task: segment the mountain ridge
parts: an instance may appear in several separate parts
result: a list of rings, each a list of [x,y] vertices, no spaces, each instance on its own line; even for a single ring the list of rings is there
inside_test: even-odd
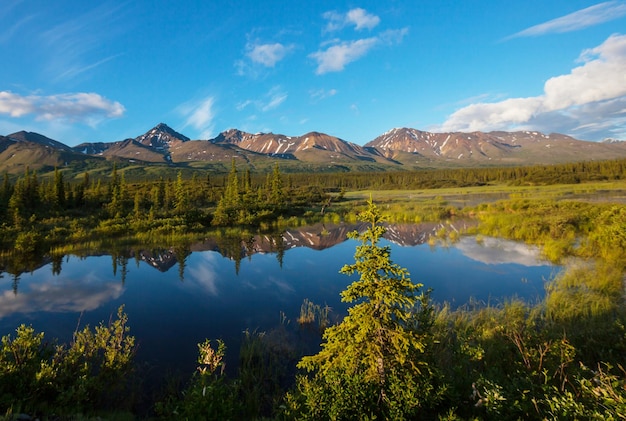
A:
[[[113,142],[86,142],[72,147],[37,133],[22,131],[0,137],[0,169],[21,150],[29,149],[34,156],[47,156],[46,165],[57,165],[68,160],[91,158],[126,160],[130,162],[157,163],[172,165],[228,163],[231,159],[240,158],[249,163],[271,160],[307,164],[313,169],[323,166],[345,170],[361,166],[378,169],[436,167],[466,167],[486,165],[517,165],[561,163],[588,160],[602,160],[626,157],[626,141],[611,139],[601,142],[591,142],[556,133],[545,134],[537,131],[450,132],[436,133],[409,128],[393,128],[362,146],[315,130],[296,137],[271,133],[249,133],[236,129],[229,129],[208,140],[193,140],[160,122],[155,127],[136,137]],[[29,164],[24,157],[22,164]]]

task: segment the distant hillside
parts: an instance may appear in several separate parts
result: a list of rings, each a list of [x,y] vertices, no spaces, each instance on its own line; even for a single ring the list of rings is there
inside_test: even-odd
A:
[[[618,158],[626,156],[626,142],[591,142],[578,140],[566,135],[558,134],[546,134],[528,131],[518,132],[504,132],[500,131],[485,133],[481,132],[465,133],[431,133],[408,128],[398,128],[385,133],[364,146],[378,149],[384,156],[400,161],[405,164],[424,162],[456,163],[460,166],[477,165],[517,165],[562,163],[586,160],[602,160]]]
[[[432,133],[410,128],[398,128],[390,130],[362,146],[320,132],[312,132],[299,136],[265,133],[252,134],[235,129],[224,131],[214,138],[206,140],[192,140],[162,122],[145,133],[133,138],[112,142],[84,143],[71,148],[61,142],[36,133],[23,131],[0,137],[0,170],[18,174],[27,166],[33,169],[61,166],[92,159],[120,160],[137,165],[156,164],[223,170],[229,166],[232,159],[245,163],[254,170],[265,171],[277,163],[287,171],[376,171],[425,168],[499,166],[545,164],[612,159],[626,157],[626,142],[610,139],[604,142],[592,142],[580,140],[561,134],[546,134],[530,131],[510,132]]]
[[[60,167],[69,162],[73,162],[77,161],[82,162],[91,157],[74,151],[69,147],[64,144],[36,133],[21,131],[16,133],[5,136],[0,136],[0,171],[15,174],[23,173],[26,167],[32,170],[37,170],[49,168]]]

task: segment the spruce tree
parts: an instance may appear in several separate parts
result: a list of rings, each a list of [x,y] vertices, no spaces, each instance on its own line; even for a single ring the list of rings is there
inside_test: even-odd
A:
[[[189,209],[189,199],[187,189],[182,177],[182,173],[179,171],[177,175],[177,179],[175,189],[175,210],[179,213],[186,213]]]
[[[341,323],[327,329],[323,337],[322,350],[316,355],[304,357],[298,365],[312,374],[308,377],[298,377],[298,391],[290,402],[298,417],[309,419],[412,419],[421,415],[425,406],[435,402],[439,390],[435,377],[424,356],[429,344],[432,319],[432,308],[429,303],[429,293],[422,290],[423,285],[411,281],[408,271],[390,260],[390,246],[381,247],[379,243],[386,229],[380,223],[384,220],[379,210],[370,199],[367,209],[359,215],[361,220],[369,224],[369,228],[361,234],[355,231],[348,236],[361,242],[355,252],[355,263],[343,267],[340,272],[349,275],[357,273],[361,277],[342,292],[342,301],[355,303]]]
[[[278,165],[276,164],[273,170],[270,185],[270,204],[271,204],[277,207],[280,207],[284,205],[284,199],[283,184],[281,174]]]
[[[62,210],[65,205],[65,184],[62,172],[59,171],[57,167],[55,167],[54,174],[53,197],[54,206],[58,210]]]

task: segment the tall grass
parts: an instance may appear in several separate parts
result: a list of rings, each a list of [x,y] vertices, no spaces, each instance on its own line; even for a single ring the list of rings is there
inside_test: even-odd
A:
[[[328,305],[323,306],[323,307],[314,303],[308,299],[304,299],[300,310],[300,314],[297,321],[301,326],[310,326],[316,323],[318,328],[322,333],[328,326],[330,321],[329,317],[331,309]]]

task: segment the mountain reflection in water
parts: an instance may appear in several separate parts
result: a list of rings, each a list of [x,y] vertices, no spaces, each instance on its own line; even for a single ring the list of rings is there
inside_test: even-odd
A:
[[[124,303],[131,328],[139,343],[139,358],[151,364],[193,369],[198,343],[207,338],[223,338],[230,348],[236,350],[243,330],[269,330],[283,321],[295,329],[303,299],[331,307],[334,321],[344,316],[348,305],[340,301],[340,292],[355,278],[339,274],[340,267],[354,261],[355,241],[346,239],[347,232],[366,229],[366,225],[320,225],[288,230],[279,235],[258,235],[247,238],[208,237],[205,241],[187,246],[158,249],[134,249],[109,255],[104,251],[95,251],[89,256],[69,256],[44,260],[27,270],[20,270],[0,261],[0,335],[11,334],[20,323],[32,324],[35,329],[68,342],[78,323],[94,325],[107,320]],[[472,297],[485,302],[493,302],[515,295],[528,300],[536,300],[544,295],[544,284],[558,269],[538,259],[539,250],[517,243],[487,238],[478,242],[472,237],[462,237],[456,244],[428,246],[429,239],[444,227],[448,232],[465,230],[470,222],[458,221],[445,223],[389,225],[383,245],[390,245],[392,260],[409,271],[413,280],[433,289],[433,299],[438,302],[449,301],[454,306],[464,305]]]

